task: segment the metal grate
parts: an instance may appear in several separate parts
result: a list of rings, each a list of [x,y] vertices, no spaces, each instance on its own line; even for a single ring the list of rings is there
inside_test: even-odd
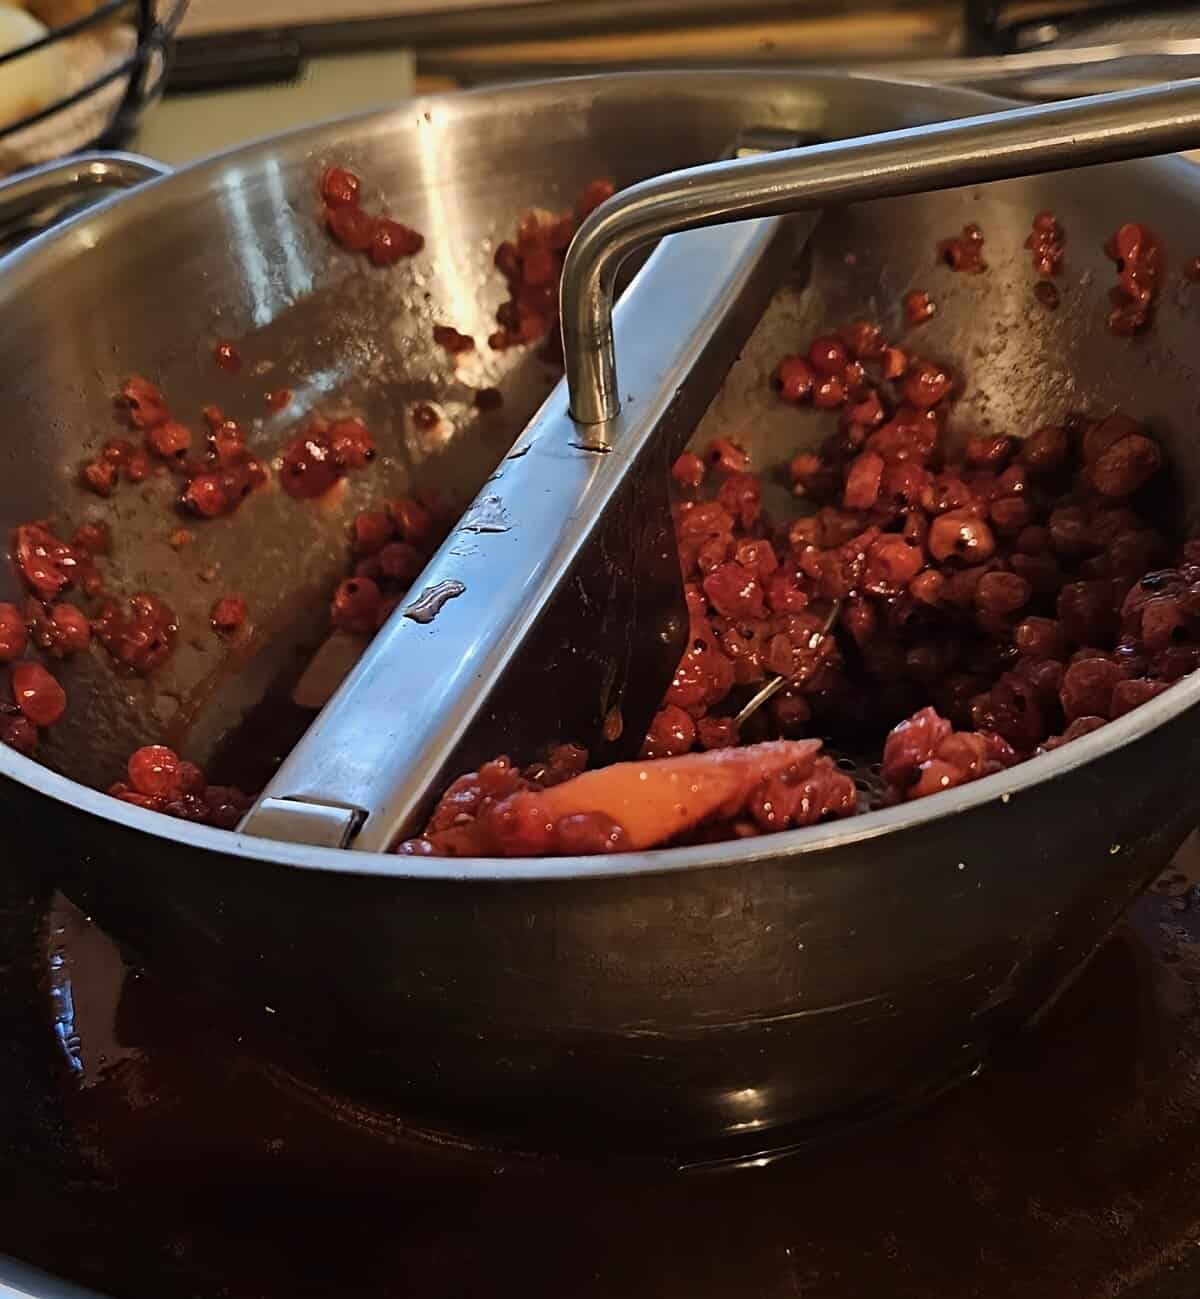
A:
[[[852,753],[840,746],[837,737],[823,736],[822,741],[824,754],[833,759],[838,769],[853,779],[857,793],[858,815],[877,810],[888,805],[888,788],[882,777],[878,749]]]

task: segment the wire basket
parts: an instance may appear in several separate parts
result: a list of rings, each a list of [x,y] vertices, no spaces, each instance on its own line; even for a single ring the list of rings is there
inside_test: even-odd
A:
[[[25,116],[0,127],[0,175],[94,146],[112,147],[125,141],[142,110],[161,93],[166,77],[172,40],[186,8],[188,0],[102,0],[91,12],[61,23],[40,40],[0,55],[0,79],[21,61],[57,46],[62,66],[61,94]]]

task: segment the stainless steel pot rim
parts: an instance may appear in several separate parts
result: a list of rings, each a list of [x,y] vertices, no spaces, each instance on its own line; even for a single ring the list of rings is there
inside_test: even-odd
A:
[[[4,746],[0,746],[0,775],[76,810],[162,841],[284,867],[384,878],[456,881],[564,881],[591,878],[612,878],[748,864],[764,858],[801,857],[948,817],[993,802],[1010,802],[1032,787],[1084,766],[1110,750],[1128,745],[1200,703],[1199,671],[1123,717],[1055,751],[1028,760],[1009,770],[912,803],[862,814],[848,820],[719,844],[669,848],[614,856],[522,859],[415,858],[295,845],[199,826],[132,806],[50,770]],[[399,105],[341,116],[322,123],[264,137],[276,140],[308,136],[314,157],[350,123],[371,123],[372,132],[392,129],[400,112],[429,125],[437,108],[469,98],[501,96],[505,92],[597,87],[623,94],[662,86],[664,81],[703,81],[715,93],[746,79],[747,71],[715,68],[588,75],[496,86],[408,100]],[[46,275],[45,248],[57,242],[65,259],[96,246],[104,232],[104,218],[115,203],[133,205],[167,182],[183,191],[202,187],[235,157],[254,154],[260,140],[212,156],[96,207],[31,241],[3,262],[5,276]],[[844,83],[846,79],[935,92],[942,101],[951,96],[962,105],[963,114],[1012,102],[984,92],[935,86],[919,80],[845,72],[804,72],[764,72],[765,79],[782,83]],[[1189,166],[1180,159],[1158,159],[1139,166]]]
[[[1200,702],[1200,671],[1119,719],[1052,752],[1032,758],[1006,771],[914,802],[870,812],[842,821],[717,844],[670,848],[612,856],[496,859],[422,858],[302,846],[199,826],[135,807],[55,773],[0,745],[0,775],[81,811],[172,844],[300,869],[400,879],[483,881],[543,881],[622,877],[748,864],[765,857],[805,857],[829,848],[857,843],[971,810],[987,803],[1014,801],[1030,788],[1070,772],[1112,750],[1132,743]]]
[[[502,99],[508,93],[526,100],[539,93],[561,97],[570,89],[591,100],[602,88],[610,98],[665,90],[673,83],[702,84],[706,93],[718,95],[753,76],[757,83],[829,85],[843,86],[847,80],[927,92],[936,96],[940,105],[950,98],[961,104],[961,116],[1018,104],[1013,99],[963,87],[947,87],[914,78],[881,76],[864,72],[772,71],[704,67],[580,75],[484,85],[467,90],[413,97],[390,105],[334,116],[316,124],[269,133],[200,159],[156,179],[115,195],[33,237],[0,261],[6,278],[20,278],[48,246],[60,245],[59,257],[65,259],[96,247],[105,236],[104,214],[119,202],[126,209],[140,202],[155,202],[150,196],[168,180],[180,193],[202,191],[237,158],[253,156],[266,141],[284,143],[303,138],[310,140],[309,155],[317,160],[328,145],[341,141],[346,127],[356,127],[356,142],[395,129],[400,120],[414,121],[419,129],[438,126],[438,111],[461,102]],[[47,273],[40,267],[34,275]]]

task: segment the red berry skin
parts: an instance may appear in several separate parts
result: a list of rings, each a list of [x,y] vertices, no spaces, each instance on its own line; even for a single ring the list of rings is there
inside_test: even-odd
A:
[[[47,727],[59,721],[66,709],[66,693],[56,679],[40,664],[29,661],[22,661],[14,665],[11,671],[11,681],[14,700],[25,716],[36,726]]]

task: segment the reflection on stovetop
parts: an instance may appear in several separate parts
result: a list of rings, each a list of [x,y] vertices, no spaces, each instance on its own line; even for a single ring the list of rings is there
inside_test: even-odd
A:
[[[569,1163],[501,1155],[411,1132],[393,1119],[341,1104],[277,1066],[265,1067],[225,1014],[126,969],[109,939],[61,900],[48,900],[39,936],[27,893],[0,908],[0,926],[24,925],[28,947],[2,972],[10,981],[28,956],[38,1019],[5,1000],[3,1164],[11,1194],[0,1220],[0,1250],[122,1297],[335,1295],[522,1296],[802,1296],[807,1299],[861,1296],[1086,1299],[1164,1274],[1195,1238],[1200,1202],[1200,848],[1196,837],[1020,1049],[928,1111],[825,1144],[765,1168],[696,1175],[655,1164]]]

